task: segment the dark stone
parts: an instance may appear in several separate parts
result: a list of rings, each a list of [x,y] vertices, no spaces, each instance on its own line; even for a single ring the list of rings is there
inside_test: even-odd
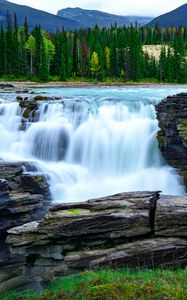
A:
[[[163,155],[169,164],[175,168],[179,170],[184,179],[184,183],[185,183],[187,187],[187,94],[183,93],[175,96],[168,97],[161,102],[156,106],[157,115],[159,123],[160,130],[158,133],[157,137],[160,149]]]
[[[61,100],[62,98],[63,97],[52,96],[48,96],[36,95],[38,96],[34,96],[33,100],[36,101],[41,101],[56,100]]]
[[[26,281],[23,270],[24,260],[24,256],[17,254],[11,254],[5,242],[7,234],[7,230],[13,227],[22,225],[29,222],[41,219],[48,211],[50,204],[49,188],[45,178],[40,175],[32,176],[24,173],[24,169],[31,169],[31,164],[23,163],[0,163],[0,176],[4,179],[0,179],[0,254],[0,291],[14,288],[25,285]],[[24,180],[26,176],[28,180]],[[33,165],[33,170],[36,168]],[[30,188],[33,187],[33,190]]]
[[[14,85],[5,83],[0,83],[0,89],[14,89],[15,88]]]

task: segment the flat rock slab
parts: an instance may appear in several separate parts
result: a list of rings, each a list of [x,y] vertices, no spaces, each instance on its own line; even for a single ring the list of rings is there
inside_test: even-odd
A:
[[[65,263],[68,268],[72,268],[76,269],[79,268],[83,269],[84,268],[108,266],[119,267],[123,266],[136,268],[139,267],[149,267],[164,266],[172,264],[178,266],[185,266],[187,263],[187,241],[182,239],[176,238],[170,238],[166,239],[162,238],[156,239],[149,239],[142,241],[138,241],[118,246],[114,248],[103,250],[90,251],[80,252],[76,252],[69,254],[65,257]]]
[[[35,231],[31,230],[32,226],[28,226],[27,232],[25,231],[25,227],[20,227],[9,230],[8,243],[13,243],[14,247],[22,245],[26,246],[28,242],[29,248],[32,243],[36,246],[43,239],[50,244],[52,240],[58,240],[62,243],[70,243],[76,245],[76,247],[85,245],[89,246],[98,239],[99,244],[114,243],[120,238],[127,242],[133,238],[151,234],[152,230],[152,225],[154,221],[154,215],[156,207],[156,201],[158,198],[158,192],[152,193],[147,192],[145,193],[127,193],[119,194],[99,199],[95,199],[82,203],[60,205],[53,207],[47,215],[39,222]]]
[[[51,280],[59,276],[71,274],[88,269],[108,266],[117,267],[131,267],[135,268],[140,267],[145,268],[173,266],[174,267],[185,267],[187,264],[187,241],[186,237],[187,223],[187,197],[160,196],[158,192],[135,192],[133,193],[124,193],[87,201],[82,203],[66,204],[62,204],[52,207],[46,215],[39,221],[27,223],[22,226],[11,228],[8,232],[7,243],[10,247],[12,255],[21,255],[24,259],[24,265],[23,270],[26,282],[34,282],[38,284]]]

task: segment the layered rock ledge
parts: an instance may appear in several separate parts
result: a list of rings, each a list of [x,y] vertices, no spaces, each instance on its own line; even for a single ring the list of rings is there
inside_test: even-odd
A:
[[[22,285],[25,281],[24,276],[21,272],[24,264],[24,257],[10,253],[9,248],[5,242],[7,234],[7,230],[13,227],[22,225],[29,222],[41,219],[47,212],[51,202],[48,184],[44,176],[34,172],[31,174],[24,172],[24,168],[29,169],[35,167],[27,163],[0,163],[0,164],[0,290],[4,290]]]
[[[164,267],[168,266],[177,267],[185,267],[187,264],[187,197],[180,197],[160,196],[158,192],[136,192],[132,193],[124,193],[80,203],[70,204],[63,204],[52,207],[45,217],[38,221],[31,222],[19,227],[13,228],[8,231],[7,243],[11,250],[11,254],[21,256],[24,260],[23,266],[19,270],[20,276],[24,276],[25,283],[38,288],[57,277],[75,273],[86,269],[95,268],[106,266],[121,267],[145,268],[150,267]]]
[[[187,93],[182,93],[174,96],[168,97],[161,102],[156,106],[157,116],[159,123],[160,130],[157,137],[160,149],[163,155],[169,164],[175,168],[179,170],[184,179],[185,184],[187,187]]]

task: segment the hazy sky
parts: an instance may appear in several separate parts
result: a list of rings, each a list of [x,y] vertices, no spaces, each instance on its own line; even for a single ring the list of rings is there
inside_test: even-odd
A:
[[[142,15],[157,16],[164,13],[176,8],[181,5],[186,3],[187,1],[179,0],[8,0],[11,2],[31,6],[35,8],[47,11],[55,14],[60,9],[68,7],[78,7],[90,9],[94,9],[101,10],[112,13],[124,15]]]

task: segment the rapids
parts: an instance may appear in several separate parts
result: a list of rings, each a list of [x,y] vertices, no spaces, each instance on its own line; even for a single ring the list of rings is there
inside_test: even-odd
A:
[[[37,119],[26,123],[23,130],[21,109],[15,99],[15,94],[0,95],[0,159],[7,161],[30,161],[36,165],[38,172],[45,174],[49,182],[52,196],[54,202],[74,202],[126,191],[159,190],[165,194],[180,195],[185,194],[185,189],[182,183],[182,179],[176,171],[165,162],[158,148],[156,137],[158,126],[154,106],[166,96],[175,94],[186,90],[177,87],[147,88],[96,88],[62,89],[58,88],[44,89],[47,94],[62,96],[62,100],[44,101],[39,103],[39,109],[37,113]]]

